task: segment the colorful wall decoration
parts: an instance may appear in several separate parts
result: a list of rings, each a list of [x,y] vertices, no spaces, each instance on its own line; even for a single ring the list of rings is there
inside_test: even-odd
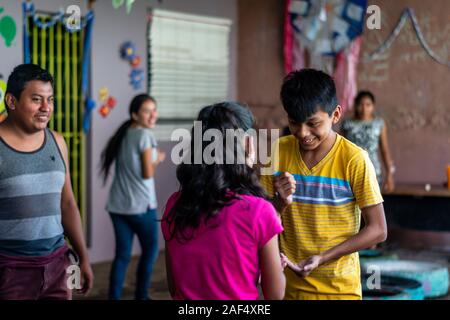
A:
[[[120,54],[122,59],[127,61],[130,65],[132,69],[129,75],[130,80],[130,84],[136,91],[142,87],[142,82],[144,79],[144,71],[139,67],[141,62],[141,57],[136,52],[136,47],[133,43],[128,41],[123,44],[120,49]]]
[[[99,99],[102,104],[103,105],[99,108],[99,112],[102,117],[106,118],[109,114],[112,109],[116,106],[117,102],[117,101],[114,97],[109,95],[109,89],[105,87],[101,87],[99,91]]]
[[[30,2],[23,2],[24,21],[23,26],[24,62],[37,64],[46,69],[55,77],[54,90],[55,101],[54,114],[49,124],[50,129],[57,131],[64,136],[69,150],[70,171],[74,194],[83,216],[86,209],[85,192],[85,178],[86,174],[85,155],[85,145],[86,119],[90,120],[90,111],[95,107],[95,103],[89,96],[88,87],[89,53],[94,15],[93,11],[88,11],[86,16],[82,18],[81,28],[77,30],[69,28],[63,11],[52,14],[41,13],[35,9],[34,4]]]
[[[284,32],[284,56],[286,73],[307,67],[320,69],[330,74],[335,78],[339,102],[345,111],[351,107],[353,99],[357,92],[356,79],[356,69],[359,59],[359,54],[361,43],[361,37],[364,27],[364,21],[367,5],[367,0],[326,0],[322,1],[302,0],[286,0]],[[305,52],[309,52],[309,64],[306,65]]]
[[[11,16],[5,15],[6,16],[1,16],[4,12],[4,8],[0,6],[0,34],[1,38],[3,38],[4,42],[7,47],[10,47],[12,44],[17,32],[16,28],[16,24],[14,20]]]
[[[116,9],[120,8],[125,2],[126,4],[126,11],[128,15],[131,11],[133,5],[135,1],[136,0],[112,0],[112,4],[115,10]]]

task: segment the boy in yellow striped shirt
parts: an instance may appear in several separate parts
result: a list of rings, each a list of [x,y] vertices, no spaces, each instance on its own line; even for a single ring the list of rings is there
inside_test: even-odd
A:
[[[291,72],[285,79],[281,91],[281,97],[284,109],[287,113],[291,135],[279,139],[275,144],[272,154],[272,173],[261,176],[261,181],[271,197],[274,205],[281,216],[284,230],[280,237],[280,246],[288,267],[285,271],[287,281],[285,299],[317,300],[322,299],[361,299],[360,267],[357,251],[369,247],[386,239],[387,231],[381,195],[374,168],[365,151],[332,130],[332,125],[339,121],[343,111],[337,102],[335,85],[331,77],[323,72],[311,69]],[[362,214],[366,226],[360,230],[360,218]]]

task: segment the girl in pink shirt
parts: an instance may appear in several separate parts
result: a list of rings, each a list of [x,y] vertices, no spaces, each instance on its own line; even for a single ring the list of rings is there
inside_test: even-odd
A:
[[[213,128],[223,142],[222,147],[217,153],[210,153],[215,160],[211,164],[203,159],[200,164],[194,164],[197,157],[189,151],[177,169],[177,177],[181,186],[180,191],[173,194],[168,200],[162,221],[162,229],[166,244],[166,265],[170,293],[174,299],[203,300],[255,300],[259,298],[258,282],[261,278],[261,287],[265,299],[282,299],[284,295],[285,281],[278,245],[278,235],[283,229],[275,210],[270,202],[265,200],[265,194],[252,167],[254,159],[253,143],[251,137],[247,135],[232,140],[231,148],[226,142],[226,130],[230,129],[247,131],[253,127],[253,117],[248,108],[233,102],[225,102],[202,108],[197,120],[202,122],[202,134]],[[210,148],[206,149],[211,142],[196,142],[202,145],[194,147],[195,142],[192,138],[191,150],[198,148],[204,156]],[[227,154],[235,157],[233,164],[226,164]],[[243,161],[239,161],[239,152],[246,157]]]

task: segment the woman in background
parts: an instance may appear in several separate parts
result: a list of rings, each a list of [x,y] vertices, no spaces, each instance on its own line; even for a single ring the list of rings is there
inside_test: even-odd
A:
[[[345,137],[354,143],[367,151],[376,171],[378,182],[385,192],[391,192],[394,188],[394,179],[395,167],[391,157],[388,142],[387,130],[385,122],[381,117],[377,117],[375,113],[375,97],[370,91],[360,91],[355,98],[354,103],[354,113],[353,117],[345,120],[342,125],[342,132]],[[382,178],[382,172],[378,152],[380,148],[381,154],[386,174],[385,179]]]
[[[109,299],[116,300],[120,299],[128,265],[130,261],[134,235],[136,234],[140,243],[142,251],[137,270],[136,279],[135,300],[149,300],[148,292],[153,266],[157,257],[158,249],[157,205],[155,190],[154,177],[157,166],[164,160],[165,154],[157,149],[157,143],[150,129],[154,127],[157,119],[156,102],[150,95],[142,94],[133,98],[129,108],[130,119],[123,123],[109,141],[102,154],[101,168],[105,183],[112,165],[115,161],[115,176],[109,194],[106,209],[109,213],[113,224],[116,244],[115,255],[110,275]]]

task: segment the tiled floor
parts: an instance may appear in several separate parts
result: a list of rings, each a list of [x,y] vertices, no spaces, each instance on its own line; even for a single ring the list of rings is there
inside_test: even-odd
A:
[[[149,292],[152,299],[157,300],[166,300],[171,299],[167,286],[164,251],[161,251],[159,255],[154,267],[152,279],[152,284]],[[108,286],[109,282],[109,275],[111,264],[112,263],[108,262],[93,265],[93,269],[95,277],[94,287],[88,297],[78,296],[79,295],[74,296],[74,299],[85,299],[100,300],[107,299]],[[124,286],[122,299],[129,300],[133,299],[133,295],[135,282],[135,273],[138,261],[138,257],[134,257],[130,263],[127,274]]]
[[[150,293],[150,296],[155,300],[163,300],[170,299],[170,296],[167,287],[165,268],[164,252],[160,252],[159,256],[155,265]],[[437,262],[446,265],[450,268],[450,253],[430,251],[415,251],[403,249],[387,249],[387,252],[397,254],[399,258],[403,259],[424,261]],[[74,299],[89,299],[102,300],[107,298],[108,279],[110,267],[110,263],[101,263],[93,266],[95,277],[95,282],[94,287],[89,297],[75,296]],[[136,256],[130,264],[128,271],[122,299],[132,299],[135,280],[135,274],[138,258]],[[450,293],[449,295],[439,298],[441,300],[450,300]]]

